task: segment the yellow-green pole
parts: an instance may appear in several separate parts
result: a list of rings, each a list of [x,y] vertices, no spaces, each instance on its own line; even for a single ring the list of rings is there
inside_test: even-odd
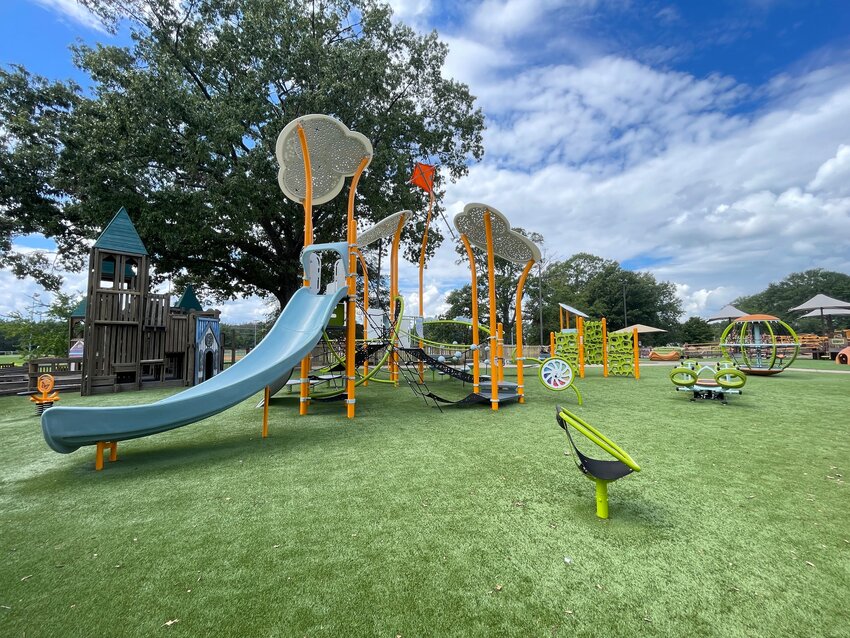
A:
[[[363,328],[363,335],[364,347],[368,348],[368,324],[369,296],[369,283],[367,265],[362,253],[358,248],[357,254],[363,274],[364,289],[363,296],[364,319]],[[364,378],[367,378],[363,383],[364,387],[368,386],[368,365],[368,359],[365,359],[363,365],[363,372]]]
[[[390,318],[391,324],[395,318],[396,299],[398,296],[398,273],[399,247],[404,221],[400,219],[393,240],[391,248],[390,305]],[[393,351],[390,363],[390,378],[396,386],[398,385],[399,373],[398,374],[399,362],[398,354],[396,350],[397,345],[397,341],[395,333],[391,335]]]
[[[595,480],[596,486],[596,505],[597,507],[596,512],[598,517],[602,519],[608,519],[609,515],[607,485],[608,481],[597,479]]]

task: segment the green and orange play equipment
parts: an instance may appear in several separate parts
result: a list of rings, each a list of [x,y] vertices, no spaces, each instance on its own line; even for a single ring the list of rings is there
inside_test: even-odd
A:
[[[596,515],[602,519],[607,519],[609,514],[608,499],[608,484],[641,469],[635,461],[620,447],[596,428],[573,413],[560,406],[556,406],[556,421],[566,434],[573,449],[575,462],[580,471],[589,479],[595,482],[596,506]],[[570,432],[570,427],[576,430],[615,459],[595,459],[587,456],[579,450],[574,441]]]
[[[595,321],[590,320],[588,316],[575,308],[562,303],[559,307],[560,332],[550,332],[550,354],[564,359],[577,371],[580,378],[585,378],[586,365],[602,365],[603,377],[616,376],[633,376],[636,380],[640,378],[638,330],[635,328],[628,332],[609,332],[605,318]],[[575,316],[575,328],[571,327],[571,316]]]
[[[794,330],[786,323],[774,316],[763,314],[744,315],[731,323],[721,335],[720,345],[723,356],[735,363],[740,370],[749,375],[772,375],[780,373],[793,363],[799,353],[800,341]]]
[[[38,377],[37,384],[38,393],[29,397],[30,401],[34,402],[36,407],[36,412],[39,416],[47,409],[53,406],[54,403],[60,401],[58,391],[54,392],[54,377],[49,374],[43,374]]]
[[[671,370],[669,377],[677,391],[692,392],[691,402],[700,399],[713,399],[720,400],[723,405],[727,404],[727,396],[733,394],[742,394],[742,389],[746,383],[747,378],[743,371],[736,368],[733,362],[727,360],[712,364],[703,363],[692,360],[685,360],[682,365]]]

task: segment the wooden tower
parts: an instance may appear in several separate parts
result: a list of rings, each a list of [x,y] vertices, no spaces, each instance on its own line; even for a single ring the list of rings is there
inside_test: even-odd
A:
[[[149,281],[149,255],[123,206],[106,227],[92,248],[90,254],[87,302],[85,314],[85,347],[81,394],[86,395],[123,390],[141,390],[141,357],[144,314]]]

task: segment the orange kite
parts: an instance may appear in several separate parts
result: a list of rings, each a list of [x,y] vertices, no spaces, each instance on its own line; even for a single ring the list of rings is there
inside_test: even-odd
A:
[[[416,186],[420,187],[427,192],[431,194],[433,187],[433,182],[435,170],[435,166],[422,163],[417,163],[414,168],[412,176],[409,181]]]

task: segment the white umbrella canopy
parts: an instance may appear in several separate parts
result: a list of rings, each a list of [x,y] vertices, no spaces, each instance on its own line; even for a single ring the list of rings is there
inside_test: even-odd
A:
[[[639,334],[668,332],[666,330],[642,324],[634,324],[612,332],[613,333],[629,333],[636,329]]]
[[[730,304],[727,304],[712,317],[706,320],[709,322],[720,321],[729,321],[745,316],[750,313],[744,312]]]
[[[850,309],[850,302],[847,302],[833,298],[823,294],[817,294],[814,297],[800,305],[790,309],[790,311],[803,311],[827,309]]]
[[[846,316],[850,315],[850,308],[825,308],[823,309],[816,309],[801,316],[800,318],[812,318],[821,316],[821,314],[828,316]]]
[[[823,294],[817,294],[814,297],[800,305],[790,309],[790,311],[813,311],[804,316],[813,317],[820,316],[824,334],[828,332],[826,317],[833,315],[833,311],[843,309],[850,309],[850,303],[833,298]]]

